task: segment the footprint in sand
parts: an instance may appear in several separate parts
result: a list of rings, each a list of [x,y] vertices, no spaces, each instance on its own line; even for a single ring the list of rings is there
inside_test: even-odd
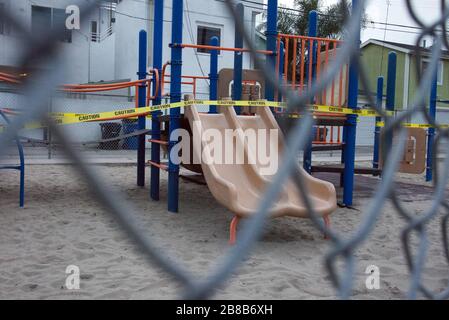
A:
[[[27,292],[31,292],[37,289],[38,287],[38,285],[36,284],[27,284],[23,286],[22,285],[22,290]]]

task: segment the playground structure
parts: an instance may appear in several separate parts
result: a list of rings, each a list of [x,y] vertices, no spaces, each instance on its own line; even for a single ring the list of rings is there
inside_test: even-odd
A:
[[[182,24],[174,21],[182,21],[183,4],[182,0],[175,0],[174,4],[171,48],[172,60],[162,65],[162,29],[163,1],[156,2],[155,7],[154,66],[149,70],[146,64],[147,48],[146,32],[140,32],[139,65],[139,80],[130,82],[98,85],[63,85],[61,91],[69,93],[84,93],[116,90],[124,88],[135,87],[135,108],[160,105],[162,97],[170,97],[170,103],[181,102],[181,84],[191,85],[193,94],[195,99],[197,80],[210,79],[210,100],[229,98],[229,91],[233,101],[256,99],[265,99],[269,101],[283,101],[283,97],[264,81],[259,72],[242,69],[243,54],[250,51],[243,48],[243,39],[237,31],[235,37],[235,48],[218,47],[218,38],[212,38],[209,47],[182,43]],[[322,75],[336,54],[342,41],[317,38],[317,12],[310,12],[309,36],[282,35],[276,33],[277,1],[270,1],[268,7],[267,50],[259,50],[257,54],[266,55],[267,65],[271,68],[281,84],[301,93]],[[357,123],[357,116],[353,114],[341,114],[329,112],[315,112],[316,126],[310,142],[310,147],[304,151],[304,168],[307,173],[318,172],[333,172],[340,173],[344,191],[342,203],[347,206],[352,206],[354,173],[379,175],[382,171],[380,144],[376,142],[372,168],[356,168],[354,164],[355,160],[355,139]],[[168,165],[161,162],[161,147],[165,147],[169,152],[179,141],[171,140],[172,132],[188,123],[190,119],[184,119],[180,108],[171,108],[169,116],[163,117],[160,111],[151,112],[152,130],[146,130],[146,113],[139,116],[139,130],[131,135],[139,137],[138,150],[137,181],[139,186],[145,186],[145,135],[150,134],[152,147],[150,164],[151,170],[151,197],[155,200],[159,200],[159,188],[160,170],[168,171],[168,210],[174,212],[178,212],[179,166],[169,157]],[[337,108],[348,107],[357,111],[358,79],[354,76],[357,72],[352,65],[343,65],[338,75],[326,89],[314,98],[311,104]],[[182,75],[182,50],[195,48],[210,49],[210,73],[208,77]],[[237,119],[230,115],[229,108],[211,104],[209,111],[212,115],[224,113],[233,119],[234,127],[242,126],[245,122],[240,116],[245,116],[255,121],[265,109],[255,108],[234,107]],[[342,164],[338,166],[312,166],[312,151],[338,150],[342,151]],[[414,172],[419,172],[422,165],[422,157],[417,164],[415,158],[418,149],[422,151],[423,145],[415,138],[410,140],[404,162],[415,163]],[[234,51],[234,69],[218,70],[218,51]],[[336,193],[328,188],[328,192],[322,195],[328,202],[328,206],[320,212],[325,216],[330,213],[330,208],[335,208],[331,195]],[[394,87],[389,84],[387,92],[387,110],[394,110]],[[286,118],[290,121],[296,121],[294,115],[273,108],[274,116],[278,119]],[[20,83],[20,79],[2,73],[0,80],[16,83]],[[114,117],[104,118],[101,121],[132,118],[136,115],[120,114]],[[389,72],[389,83],[395,82],[395,70],[391,63],[392,68]],[[303,209],[296,198],[297,215],[303,215]],[[162,92],[165,83],[170,83],[170,93]],[[376,121],[376,139],[379,140],[380,128]],[[243,17],[243,6],[238,5],[239,15]],[[194,170],[203,173],[211,168],[203,168]],[[428,156],[427,170],[431,172],[431,164]],[[316,192],[316,204],[322,199]],[[230,201],[219,201],[231,207]],[[171,74],[167,73],[167,66],[171,66]],[[234,213],[244,215],[244,209]],[[430,132],[434,129],[429,128],[429,142],[432,137]],[[414,136],[422,137],[422,130]],[[214,182],[210,177],[209,188]],[[191,117],[195,116],[195,112],[190,111]],[[291,64],[289,60],[301,62]],[[318,182],[310,177],[311,181]],[[165,135],[163,128],[165,122]]]
[[[196,130],[192,127],[194,120],[198,121],[206,128],[214,128],[220,130],[243,128],[250,123],[255,127],[260,129],[279,128],[270,109],[262,108],[254,115],[241,116],[243,108],[237,106],[233,108],[211,105],[208,114],[199,114],[194,106],[185,108],[188,121],[185,121],[180,108],[171,108],[169,117],[163,117],[159,111],[152,114],[152,139],[148,140],[152,143],[152,154],[149,163],[151,167],[151,197],[155,200],[159,200],[159,188],[160,170],[168,171],[168,210],[174,212],[178,212],[179,164],[170,151],[180,141],[176,141],[171,132],[190,124],[190,131]],[[182,29],[183,0],[175,0],[173,4],[171,56],[170,91],[170,103],[181,102],[181,86],[186,76],[182,77],[182,50],[187,49],[210,49],[210,100],[231,98],[236,101],[242,100],[244,86],[259,86],[259,97],[274,101],[275,90],[268,86],[253,72],[243,70],[243,54],[250,51],[243,48],[243,38],[236,31],[234,48],[218,47],[218,38],[211,38],[209,46],[188,44],[183,44]],[[209,188],[218,201],[232,211],[236,216],[231,223],[230,241],[234,243],[237,224],[239,217],[247,217],[257,212],[257,205],[270,178],[261,176],[256,165],[220,165],[216,166],[202,163],[201,168]],[[308,176],[309,185],[315,207],[325,219],[326,225],[330,224],[327,216],[336,208],[335,188],[330,184]],[[289,183],[277,205],[271,212],[272,217],[287,215],[306,217],[307,213],[301,199],[295,193],[293,183]],[[165,79],[167,63],[162,67],[162,39],[158,35],[162,35],[163,0],[155,4],[154,49],[154,69],[162,69],[163,79]],[[271,2],[269,12],[269,24],[273,33],[268,40],[267,50],[259,50],[258,54],[266,55],[269,64],[274,68],[276,63],[276,56],[275,52],[278,41],[276,27],[272,22],[277,20],[277,3]],[[234,69],[218,72],[218,51],[234,51]],[[162,163],[160,155],[161,147],[168,149],[169,161],[167,165]],[[146,37],[141,36],[140,49],[140,57],[146,56]],[[240,4],[236,8],[242,21],[244,14],[244,5]],[[254,151],[249,146],[245,146],[245,154],[254,157]],[[154,105],[160,104],[161,93],[155,93]],[[161,129],[161,123],[165,123],[165,134]],[[201,150],[194,149],[193,153],[200,154]],[[207,148],[207,144],[203,141],[203,147]],[[139,181],[145,180],[140,176]],[[233,83],[230,91],[231,79]],[[262,88],[266,89],[262,95]],[[144,166],[141,162],[137,165]],[[231,96],[227,95],[231,91]],[[240,135],[238,139],[243,139]]]
[[[235,35],[235,48],[218,47],[218,39],[212,38],[209,47],[183,43],[181,18],[183,13],[183,1],[175,0],[173,4],[171,53],[170,96],[171,103],[181,102],[181,85],[186,77],[182,75],[182,50],[200,48],[210,50],[210,100],[224,99],[229,97],[229,86],[232,79],[231,100],[242,100],[243,85],[250,83],[258,85],[261,99],[283,101],[282,97],[269,85],[265,85],[264,81],[248,71],[242,68],[243,54],[250,51],[243,48],[243,38],[237,31]],[[310,25],[308,37],[303,36],[281,35],[277,33],[277,1],[269,1],[267,17],[267,48],[256,53],[266,56],[267,65],[285,86],[289,86],[300,93],[308,88],[315,79],[319,79],[322,71],[326,69],[336,53],[341,42],[336,40],[317,38],[317,12],[310,13]],[[308,173],[312,173],[311,158],[311,150],[342,150],[345,165],[343,169],[344,195],[343,204],[352,205],[355,153],[355,137],[356,117],[352,115],[337,116],[330,113],[317,114],[318,124],[316,131],[315,145],[304,152],[304,168]],[[150,162],[151,168],[151,198],[159,201],[159,182],[160,170],[168,170],[168,211],[178,212],[179,167],[170,157],[168,164],[161,163],[160,151],[161,146],[169,150],[179,141],[167,140],[173,131],[185,125],[180,108],[172,108],[169,115],[161,119],[161,112],[152,113],[152,153]],[[330,106],[341,107],[345,105],[357,109],[357,80],[353,75],[351,80],[349,67],[346,65],[341,68],[339,75],[323,93],[316,97],[312,103],[322,103]],[[163,0],[155,4],[153,57],[154,61],[153,69],[161,70],[164,80],[168,63],[162,66],[162,32]],[[226,75],[218,69],[218,51],[234,51],[234,69],[225,71]],[[293,61],[297,59],[297,51],[301,53],[299,67],[295,62],[291,67],[289,56],[290,48],[293,48]],[[146,56],[146,41],[141,36],[140,57]],[[223,109],[213,105],[209,109],[209,114],[214,114]],[[236,5],[241,20],[244,14],[242,5]],[[161,96],[155,94],[154,105],[159,105]],[[235,107],[236,114],[240,115],[244,110],[240,107]],[[352,95],[350,100],[346,93],[350,86]],[[280,112],[275,112],[276,117],[280,118],[285,115]],[[165,133],[161,132],[161,123],[165,123]],[[139,161],[138,167],[142,168],[145,162]],[[139,182],[144,181],[144,177],[139,176]]]
[[[449,215],[443,209],[447,204],[444,190],[447,184],[447,170],[449,163],[447,156],[435,189],[423,191],[431,195],[429,202],[422,211],[412,205],[402,207],[394,203],[403,201],[395,190],[394,178],[401,149],[394,147],[384,168],[383,182],[376,186],[377,191],[369,205],[361,207],[360,226],[354,226],[354,232],[341,234],[334,231],[330,232],[330,253],[319,257],[326,260],[325,267],[340,297],[346,299],[352,296],[357,269],[355,264],[360,260],[357,253],[363,244],[370,240],[380,218],[386,218],[391,223],[390,216],[378,208],[389,199],[393,200],[393,213],[402,220],[395,226],[402,235],[403,246],[402,253],[409,257],[425,257],[421,259],[405,259],[409,272],[410,287],[407,297],[411,299],[424,297],[432,299],[445,299],[449,295],[446,286],[442,289],[440,281],[435,289],[430,286],[424,272],[432,259],[425,259],[431,252],[427,245],[429,238],[426,229],[433,228],[434,222],[437,226],[446,228]],[[119,194],[111,195],[105,182],[83,169],[84,160],[77,167],[101,198],[111,216],[121,219],[123,227],[136,244],[143,245],[145,256],[167,274],[182,281],[181,288],[185,290],[187,298],[206,298],[211,296],[211,292],[226,282],[234,271],[239,261],[243,261],[260,234],[265,215],[273,199],[268,199],[262,203],[257,215],[248,221],[242,232],[242,237],[234,249],[229,250],[222,264],[214,266],[212,276],[203,281],[198,281],[176,257],[167,257],[154,240],[148,238],[148,231],[137,227],[142,225],[140,221],[135,219],[135,209]],[[435,44],[430,61],[430,66],[419,80],[419,87],[406,115],[414,116],[420,113],[432,83],[431,78],[437,67],[442,37],[439,32],[440,25],[429,25],[421,33],[422,37],[430,30],[434,35]],[[48,80],[51,87],[44,81],[31,82],[29,87],[21,88],[22,93],[33,100],[27,106],[29,113],[40,119],[45,109],[43,103],[46,97],[36,94],[37,89],[45,95],[51,95],[55,84]],[[363,13],[362,1],[353,0],[353,14],[348,23],[348,34],[342,50],[346,54],[338,56],[358,56],[358,43],[354,44],[354,40],[360,28],[360,20]],[[7,126],[0,138],[0,145],[5,146],[7,139],[12,139],[19,129],[13,125],[26,123],[26,116],[22,115],[12,120],[12,126]],[[440,141],[447,139],[447,130],[434,121],[426,119],[427,128],[439,130],[434,144],[429,144],[428,148],[437,148]],[[385,122],[385,131],[403,131],[401,127],[407,119],[403,117],[394,117],[389,124]],[[37,58],[56,57],[45,50],[35,52],[30,49],[26,51],[31,58],[26,63]],[[71,159],[76,159],[69,139],[62,138],[63,145]],[[288,143],[304,146],[303,135],[291,135]],[[56,68],[46,70],[40,75],[56,76],[60,66],[55,59]],[[287,177],[295,173],[287,163],[281,170]],[[270,192],[282,185],[283,179],[275,179]],[[50,37],[39,42],[42,47],[55,42]],[[442,9],[437,19],[443,23],[447,18]],[[447,251],[448,241],[441,241],[441,249]],[[365,68],[360,65],[359,76],[367,75]],[[13,14],[0,12],[0,16],[8,18]],[[316,229],[322,231],[322,227],[313,219]],[[24,41],[30,41],[32,36],[24,35]],[[421,44],[416,42],[415,47],[418,52]],[[310,216],[315,217],[314,210],[310,210]],[[413,13],[416,9],[408,8],[408,12]],[[321,84],[315,83],[312,88],[317,88]],[[61,131],[59,127],[53,126],[54,130]],[[426,22],[415,18],[425,26]],[[403,146],[403,139],[397,141]],[[286,158],[292,161],[292,154]],[[266,191],[266,197],[270,197],[270,193]],[[5,148],[0,148],[2,155]],[[441,23],[443,30],[446,24]],[[299,182],[304,177],[298,177]],[[431,102],[436,101],[434,97]]]
[[[271,101],[283,101],[283,97],[262,79],[256,71],[242,69],[242,55],[250,50],[243,48],[243,37],[236,31],[234,48],[218,47],[218,39],[212,38],[209,46],[183,43],[181,18],[183,10],[183,2],[174,0],[172,22],[172,40],[170,46],[172,56],[170,81],[170,94],[171,102],[181,102],[181,85],[187,76],[182,76],[182,50],[200,48],[210,50],[210,100],[230,98],[235,101],[242,100],[245,85],[257,86],[260,91],[259,98]],[[318,16],[316,12],[311,12],[309,18],[309,36],[277,34],[277,1],[269,1],[267,16],[267,50],[258,50],[257,53],[266,57],[267,65],[278,78],[282,85],[300,93],[310,87],[313,81],[318,81],[333,59],[342,43],[340,40],[317,38]],[[373,157],[373,167],[355,167],[355,151],[357,120],[357,114],[341,114],[330,112],[315,112],[316,126],[311,139],[310,148],[304,152],[304,168],[308,173],[317,172],[339,172],[344,190],[342,205],[351,206],[353,202],[354,174],[365,174],[380,175],[383,167],[379,165],[380,145],[377,140]],[[174,212],[178,211],[179,166],[173,163],[170,157],[167,165],[160,162],[160,146],[170,150],[178,141],[168,140],[174,130],[185,126],[186,122],[179,108],[172,108],[169,116],[161,117],[160,113],[154,113],[152,119],[152,155],[150,163],[151,167],[151,198],[159,201],[159,178],[160,170],[167,170],[169,175],[168,198],[168,210]],[[349,62],[342,66],[337,76],[326,89],[315,97],[311,104],[340,108],[347,107],[353,110],[360,110],[357,103],[358,89],[357,66]],[[153,68],[157,69],[161,67],[162,38],[156,35],[162,34],[163,2],[156,4],[154,20],[155,37],[153,46],[155,62]],[[312,151],[338,150],[342,151],[342,164],[338,166],[312,166]],[[420,172],[422,161],[422,143],[415,144],[415,138],[410,138],[408,151],[404,156],[402,170],[407,173],[407,166],[413,162],[415,166],[414,172]],[[218,71],[218,51],[234,51],[234,69]],[[396,69],[392,66],[389,76],[386,110],[394,111],[394,86]],[[235,106],[236,115],[250,115],[256,113],[251,108],[245,109]],[[275,118],[287,117],[290,121],[295,121],[291,114],[285,114],[273,107]],[[210,115],[228,108],[212,105],[209,110]],[[428,174],[432,170],[431,155],[428,150],[427,165]],[[243,6],[236,5],[241,20],[243,15]],[[376,123],[376,140],[381,132]],[[165,123],[165,132],[161,135],[161,123]],[[429,129],[429,145],[431,145],[432,129]],[[414,158],[420,156],[418,167]],[[154,105],[158,105],[158,97],[153,101]],[[145,43],[141,43],[141,48],[146,47]],[[289,61],[299,61],[298,65]],[[422,137],[422,130],[417,136]],[[248,98],[247,91],[244,99]]]

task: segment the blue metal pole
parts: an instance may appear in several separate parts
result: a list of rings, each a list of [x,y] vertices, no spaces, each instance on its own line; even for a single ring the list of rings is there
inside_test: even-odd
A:
[[[435,128],[429,128],[428,131],[427,155],[426,181],[429,182],[433,180],[433,156],[434,148],[433,148],[435,132]],[[431,89],[430,102],[429,113],[431,118],[434,120],[436,119],[437,95],[437,74],[436,74],[433,81]]]
[[[154,24],[153,47],[153,69],[158,70],[160,75],[162,74],[163,52],[163,30],[164,0],[159,0],[154,2]],[[160,178],[160,169],[154,166],[151,166],[151,182],[150,195],[152,199],[157,201],[159,200]],[[152,112],[152,140],[161,140],[161,127],[159,117],[163,113],[160,111]],[[153,163],[160,163],[160,145],[156,143],[151,143],[151,159]],[[155,98],[153,101],[153,105],[161,105],[161,89],[159,92],[155,92],[157,84],[153,83],[153,95]],[[164,79],[160,79],[160,85],[163,86]]]
[[[147,75],[147,35],[146,31],[142,30],[139,33],[139,63],[138,76],[139,80],[146,79]],[[137,174],[137,185],[143,187],[145,184],[145,135],[141,135],[138,137]],[[146,101],[146,84],[141,84],[138,89],[138,107],[145,107]],[[138,124],[139,130],[144,130],[146,127],[146,116],[142,116],[138,118]]]
[[[20,207],[23,208],[24,206],[25,196],[25,192],[24,188],[25,184],[25,166],[24,161],[23,163],[21,159],[20,170],[20,200],[19,198]]]
[[[234,56],[234,76],[232,97],[234,101],[241,100],[242,94],[243,69],[243,53],[235,51]],[[243,48],[244,43],[243,36],[237,29],[237,23],[236,21],[235,34],[235,48]],[[244,7],[242,3],[236,4],[236,10],[238,14],[238,18],[243,25],[244,19]],[[236,113],[239,114],[241,113],[241,107],[235,107]]]
[[[210,100],[214,100],[213,101],[218,99],[218,50],[211,50],[210,53],[210,72],[209,76],[210,82]],[[219,38],[215,36],[211,38],[210,45],[213,46],[218,46],[219,42]],[[209,111],[209,113],[217,113],[217,106],[215,105],[211,105]]]
[[[280,60],[279,67],[279,84],[280,86],[283,85],[283,73],[284,69],[282,66],[284,65],[285,61],[285,55],[284,48],[285,46],[283,42],[281,42],[280,45],[279,50],[281,51],[278,53],[280,56],[279,62]],[[278,92],[277,100],[280,102],[282,102],[283,97],[281,92]]]
[[[343,153],[344,162],[343,183],[344,190],[343,195],[343,204],[350,207],[353,203],[354,176],[355,164],[355,156],[357,124],[357,115],[348,115],[344,131],[345,141],[345,145]],[[358,109],[358,79],[359,67],[356,59],[352,59],[350,64],[349,71],[348,103],[348,108]],[[357,9],[361,2],[357,0],[353,0],[352,2],[353,14]],[[359,48],[360,44],[360,33],[359,31],[355,38],[356,47]],[[359,55],[359,52],[355,53]]]
[[[376,117],[375,120],[375,125],[374,142],[373,163],[373,168],[378,170],[379,166],[379,153],[380,139],[381,127],[378,126],[378,123],[382,121],[382,117]],[[377,99],[376,103],[378,108],[382,108],[383,96],[384,77],[378,77],[377,86]]]
[[[395,108],[396,79],[397,59],[397,54],[394,52],[390,52],[388,56],[388,68],[386,100],[386,110],[389,112],[394,112]],[[390,151],[392,147],[393,141],[393,135],[391,132],[385,134],[385,145],[383,148],[382,157],[385,164],[385,160]],[[390,121],[390,114],[385,121]]]
[[[315,134],[310,134],[310,140],[307,146],[304,151],[303,158],[303,167],[306,172],[311,173],[312,171],[312,141]],[[308,37],[317,37],[318,21],[318,15],[317,11],[313,10],[309,12],[309,28]],[[312,81],[316,80],[316,60],[317,50],[316,43],[317,42],[313,41],[312,57],[309,57],[309,62],[311,58],[313,62],[312,69]],[[311,103],[314,104],[314,100],[312,98]]]
[[[171,103],[181,102],[182,50],[181,46],[183,39],[183,0],[173,0],[172,17],[172,32],[171,55],[171,72],[170,99]],[[169,142],[169,165],[168,169],[169,173],[168,190],[168,210],[171,212],[178,212],[179,198],[179,165],[178,156],[171,153],[172,148],[178,143],[178,140],[173,140],[172,133],[180,127],[180,108],[170,109]]]
[[[308,33],[309,37],[317,37],[318,25],[318,12],[314,10],[313,10],[309,12],[309,31]],[[314,80],[316,79],[317,65],[317,42],[313,40],[312,51],[312,57],[313,61],[312,68],[312,79]],[[316,102],[312,99],[311,104],[315,103]]]
[[[278,5],[278,0],[268,0],[267,15],[267,29],[266,33],[267,41],[267,50],[269,51],[276,52],[277,48],[277,34],[278,36],[277,27]],[[275,54],[271,55],[268,55],[266,61],[267,65],[267,69],[272,71],[273,74],[275,74],[276,59],[276,55]],[[274,101],[274,87],[266,82],[265,91],[265,98],[269,101]]]

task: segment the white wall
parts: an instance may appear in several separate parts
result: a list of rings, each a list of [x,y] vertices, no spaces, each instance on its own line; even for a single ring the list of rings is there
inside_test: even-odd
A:
[[[107,17],[101,15],[98,9],[89,18],[84,20],[80,31],[72,31],[72,43],[60,43],[61,47],[65,56],[67,76],[65,83],[85,83],[89,80],[94,81],[122,79],[136,79],[138,63],[138,45],[139,31],[143,29],[148,32],[148,65],[152,66],[153,0],[124,0],[117,5],[116,21],[114,28],[114,35],[99,43],[90,42],[87,38],[90,32],[90,24],[92,20],[98,21],[100,31],[104,31],[108,25]],[[221,29],[221,45],[227,47],[234,47],[234,22],[227,10],[225,3],[220,0],[184,0],[183,38],[184,43],[197,43],[197,25],[210,25]],[[63,98],[57,98],[55,102],[55,109],[80,113],[120,109],[133,105],[125,100],[113,98],[87,100]],[[74,1],[70,0],[0,0],[0,2],[7,3],[9,9],[30,29],[31,25],[31,4],[56,8],[65,8]],[[198,53],[192,49],[184,49],[183,54],[183,75],[209,75],[209,54]],[[17,34],[13,33],[7,36],[0,36],[0,65],[17,66],[18,58],[23,49],[18,46],[21,41]],[[169,47],[171,40],[171,30],[172,0],[165,0],[163,62],[171,60],[171,51]],[[80,141],[93,140],[99,136],[99,124],[89,124],[84,126],[82,130],[73,126],[67,127]],[[234,54],[230,52],[221,52],[219,59],[219,68],[232,68]],[[198,81],[198,98],[207,98],[209,93],[208,81]],[[253,8],[245,8],[245,24],[250,31],[254,29]],[[244,68],[251,68],[251,62],[248,54],[244,54]],[[183,92],[191,92],[192,86],[183,86]],[[168,85],[166,91],[170,91]],[[0,93],[0,104],[2,99]]]
[[[136,78],[138,59],[138,34],[141,29],[148,31],[148,64],[152,66],[152,38],[153,0],[124,0],[117,5],[116,22],[114,26],[115,34],[115,39],[109,39],[100,43],[89,43],[90,22],[94,20],[99,22],[99,31],[106,30],[108,23],[105,11],[96,10],[88,19],[84,19],[80,30],[72,31],[72,43],[60,43],[61,47],[66,55],[68,76],[67,82],[74,83],[83,83],[89,81]],[[208,25],[220,28],[222,32],[221,46],[234,47],[234,22],[227,10],[226,6],[222,0],[184,0],[183,38],[185,43],[196,43],[198,25]],[[74,2],[70,0],[35,0],[31,2],[27,0],[0,0],[22,21],[27,28],[31,30],[31,4],[62,9]],[[186,49],[183,53],[183,75],[208,75],[209,69],[209,54],[197,53],[192,49]],[[13,32],[7,36],[0,35],[0,65],[17,65],[20,52],[25,52],[17,45],[21,42],[17,34]],[[164,33],[164,61],[170,60],[171,52],[168,46],[171,41],[171,0],[165,0]],[[233,67],[233,53],[227,52],[221,52],[219,59],[220,68]],[[245,23],[250,31],[254,28],[253,8],[245,8]],[[201,81],[198,92],[208,93],[208,86],[206,81]],[[251,68],[251,63],[249,54],[244,54],[244,68]]]
[[[149,0],[142,0],[138,1],[130,0],[124,0],[117,5],[117,10],[121,14],[116,14],[115,35],[116,33],[115,56],[115,79],[137,79],[139,40],[139,30],[146,30],[148,34],[149,45],[151,42],[150,26],[151,22],[148,20],[153,19],[151,6]],[[149,54],[152,52],[149,49]]]
[[[104,81],[108,81],[114,79],[120,79],[115,76],[116,57],[113,53],[115,49],[116,45],[116,34],[114,34],[99,43],[91,42],[91,72],[90,78],[92,82]]]
[[[197,26],[202,25],[209,26],[221,29],[221,41],[220,45],[224,47],[234,47],[235,33],[234,21],[229,12],[225,3],[219,0],[200,1],[196,0],[184,0],[183,35],[183,43],[197,44]],[[188,48],[183,50],[183,75],[203,75],[208,76],[210,67],[210,55],[206,53],[197,53],[196,50]],[[164,32],[164,61],[169,61],[171,56],[171,52],[168,46],[171,41],[171,1],[165,1]],[[219,57],[219,69],[224,68],[233,68],[234,58],[234,53],[222,51]],[[258,11],[252,8],[245,8],[245,24],[248,30],[254,31],[254,26],[253,11]],[[198,81],[198,86],[197,91],[199,94],[198,98],[207,98],[209,91],[208,81]],[[244,54],[244,68],[251,68],[251,60],[249,54]],[[182,89],[186,91],[191,90],[191,86],[184,86]]]
[[[94,10],[90,17],[84,19],[80,30],[72,30],[72,43],[60,43],[61,49],[65,56],[67,76],[66,83],[84,83],[89,80],[89,54],[91,60],[100,60],[93,58],[96,44],[89,41],[90,25],[90,21],[95,20],[104,25],[106,22],[100,14],[100,10]],[[0,0],[3,3],[5,3],[10,12],[15,15],[20,22],[32,33],[31,26],[32,5],[64,9],[69,5],[74,3],[70,0],[33,0],[32,2],[27,0]],[[7,35],[0,36],[0,65],[17,66],[20,60],[21,53],[25,52],[26,49],[19,47],[18,43],[23,43],[23,38],[18,32],[13,30]],[[96,71],[104,68],[109,70],[114,68],[114,54],[102,54],[100,59],[101,65],[96,67]],[[113,74],[108,75],[102,71],[98,77],[92,74],[92,69],[90,73],[93,79],[105,76],[109,76],[107,80],[112,80]],[[112,46],[108,43],[104,43],[108,49]],[[105,50],[96,50],[100,54]],[[33,67],[39,68],[38,65]]]

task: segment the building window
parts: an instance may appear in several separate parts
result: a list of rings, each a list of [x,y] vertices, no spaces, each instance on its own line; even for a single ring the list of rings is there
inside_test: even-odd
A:
[[[0,18],[0,35],[6,34],[6,24],[3,18],[1,16]],[[5,10],[5,5],[4,3],[0,3],[0,10],[3,11]]]
[[[443,86],[444,80],[444,65],[443,61],[440,61],[438,65],[437,79],[437,83],[439,86]],[[424,74],[428,67],[430,62],[429,60],[422,60],[421,67],[421,72]]]
[[[92,42],[96,42],[99,41],[98,26],[97,21],[91,21],[91,40]]]
[[[44,36],[53,31],[57,31],[61,32],[59,36],[59,41],[71,43],[72,41],[72,32],[66,28],[65,23],[67,17],[66,13],[64,9],[59,9],[32,5],[32,32]]]
[[[197,40],[197,44],[200,45],[210,45],[210,42],[211,38],[215,36],[218,37],[219,41],[218,45],[220,46],[221,40],[221,30],[220,28],[216,28],[205,26],[198,26]],[[210,53],[210,50],[198,48],[196,52],[205,53]]]

